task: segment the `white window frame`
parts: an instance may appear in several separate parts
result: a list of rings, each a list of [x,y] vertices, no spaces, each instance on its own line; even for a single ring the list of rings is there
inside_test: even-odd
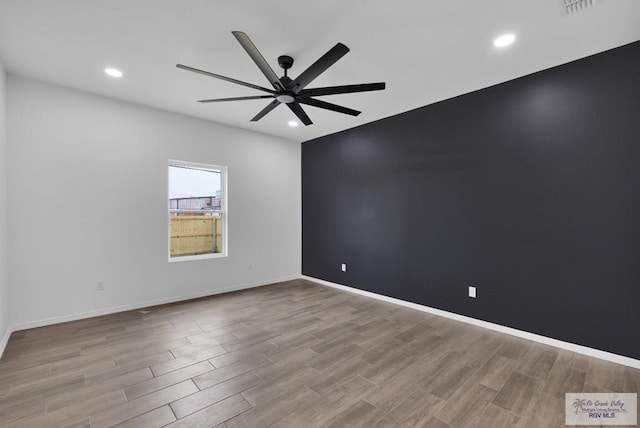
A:
[[[169,262],[178,262],[200,260],[221,258],[228,257],[228,193],[227,188],[228,176],[227,167],[218,165],[199,163],[187,161],[174,160],[170,159],[167,164],[166,170],[167,176],[167,186],[165,194],[167,198],[167,256]],[[202,211],[179,209],[173,209],[170,207],[169,188],[170,184],[169,169],[172,166],[194,168],[213,171],[220,173],[221,210],[212,210],[211,213],[219,213],[222,218],[221,222],[222,236],[222,251],[219,253],[214,253],[184,256],[171,256],[171,212],[195,212],[202,213]]]

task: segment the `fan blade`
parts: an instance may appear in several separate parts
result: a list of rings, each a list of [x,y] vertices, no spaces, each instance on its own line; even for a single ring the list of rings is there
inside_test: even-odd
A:
[[[216,74],[187,66],[181,64],[177,64],[176,67],[182,69],[196,73],[219,79],[233,83],[248,87],[270,93],[275,93],[275,91],[259,86],[227,77]]]
[[[277,91],[285,91],[278,77],[248,36],[244,32],[236,31],[232,31],[232,33],[252,59],[265,76]]]
[[[208,103],[217,102],[228,101],[249,100],[262,99],[269,98],[273,98],[273,96],[269,95],[257,95],[259,96],[254,96],[236,97],[228,98],[212,99],[198,100],[198,102],[203,103]]]
[[[298,103],[299,102],[292,102],[294,103],[290,103],[286,104],[290,109],[300,120],[306,126],[310,125],[313,123],[305,112],[302,108]]]
[[[360,84],[339,86],[316,88],[306,89],[302,90],[299,94],[304,97],[308,97],[339,94],[370,91],[384,90],[386,86],[384,82],[376,83]]]
[[[277,100],[275,99],[269,104],[255,116],[250,120],[252,121],[257,121],[259,120],[276,107],[281,103]]]
[[[311,98],[300,98],[296,100],[302,104],[310,105],[316,107],[333,111],[350,115],[357,116],[362,112],[334,104]]]
[[[338,43],[314,63],[299,75],[289,86],[293,93],[297,94],[312,81],[347,53],[349,52],[349,48],[342,43]]]

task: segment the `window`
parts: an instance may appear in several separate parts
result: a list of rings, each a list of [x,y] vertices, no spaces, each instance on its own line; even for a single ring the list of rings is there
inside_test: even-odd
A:
[[[168,170],[168,207],[169,229],[169,261],[178,261],[222,257],[227,256],[227,240],[226,225],[227,221],[226,204],[226,168],[221,166],[209,165],[178,161],[169,161]]]

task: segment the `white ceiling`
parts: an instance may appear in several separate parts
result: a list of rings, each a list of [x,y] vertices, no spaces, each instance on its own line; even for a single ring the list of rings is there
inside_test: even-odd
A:
[[[326,135],[607,50],[640,39],[640,0],[599,0],[595,6],[574,15],[564,16],[557,0],[469,0],[465,1],[391,0],[252,0],[221,1],[207,0],[0,0],[0,59],[9,72],[91,92],[300,141]],[[322,99],[363,111],[357,118],[304,105],[314,124],[291,129],[286,123],[295,116],[282,105],[257,122],[249,122],[270,100],[257,100],[210,104],[196,103],[199,99],[263,94],[258,91],[174,68],[177,62],[266,87],[270,85],[231,33],[232,29],[246,32],[278,74],[277,56],[288,53],[297,61],[290,73],[293,78],[338,42],[346,44],[352,51],[308,86],[313,87],[386,81],[386,91],[322,97]],[[504,32],[514,32],[518,38],[513,46],[499,51],[491,44],[494,38]],[[102,70],[108,66],[119,68],[126,74],[121,80],[106,77]]]

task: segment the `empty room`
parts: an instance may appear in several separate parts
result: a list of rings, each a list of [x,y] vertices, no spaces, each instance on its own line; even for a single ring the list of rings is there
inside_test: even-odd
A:
[[[148,1],[0,0],[0,428],[214,427],[310,427],[543,428],[639,425],[640,375],[640,0],[573,0],[452,2],[396,1]]]

